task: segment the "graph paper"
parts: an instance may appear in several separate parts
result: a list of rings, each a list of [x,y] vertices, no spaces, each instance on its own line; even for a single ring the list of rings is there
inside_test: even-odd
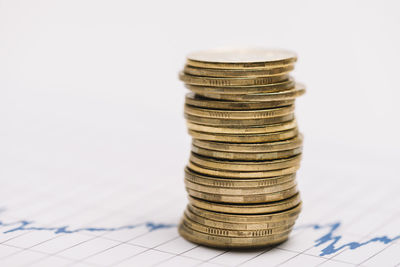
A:
[[[171,179],[167,176],[154,178],[151,174],[138,174],[138,178],[100,177],[87,176],[71,178],[71,174],[65,173],[56,174],[43,172],[43,170],[19,170],[20,174],[27,173],[33,175],[24,179],[8,179],[2,175],[0,224],[0,266],[238,266],[394,266],[400,264],[400,196],[397,192],[400,183],[394,168],[394,162],[369,163],[362,159],[353,160],[309,159],[306,154],[298,178],[305,207],[288,241],[276,247],[246,251],[218,250],[197,245],[186,241],[178,235],[176,226],[186,204],[182,177]],[[6,170],[17,170],[16,166],[4,166]],[[5,170],[3,175],[11,174]]]

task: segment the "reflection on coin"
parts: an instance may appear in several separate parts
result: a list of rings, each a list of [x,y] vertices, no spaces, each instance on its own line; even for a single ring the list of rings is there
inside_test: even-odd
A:
[[[299,169],[299,165],[283,169],[267,171],[257,171],[247,172],[235,171],[219,170],[209,169],[189,161],[188,166],[192,170],[201,174],[218,177],[225,178],[241,179],[262,178],[287,175],[295,172]]]
[[[294,138],[286,140],[274,142],[256,143],[252,144],[240,143],[214,142],[210,141],[195,139],[192,141],[195,146],[207,149],[228,152],[236,152],[245,153],[243,152],[252,153],[267,152],[280,151],[287,150],[296,148],[301,146],[303,141],[303,136],[300,134]]]
[[[183,223],[188,227],[194,230],[204,233],[209,234],[226,237],[258,237],[269,236],[282,233],[285,233],[289,231],[294,224],[285,225],[273,228],[269,228],[253,230],[239,230],[225,229],[207,226],[199,223],[191,219],[184,213]]]
[[[190,84],[185,84],[186,88],[200,95],[208,94],[230,94],[234,95],[253,94],[263,94],[272,93],[283,92],[294,89],[296,84],[292,77],[287,80],[275,83],[241,86],[213,86]]]
[[[213,202],[224,203],[233,204],[231,203],[242,204],[252,204],[279,201],[289,198],[294,195],[299,191],[296,186],[287,189],[282,191],[277,192],[260,194],[256,195],[224,195],[220,194],[208,193],[197,191],[186,187],[186,191],[187,191],[189,195],[197,198]]]
[[[248,102],[242,101],[243,102],[231,101],[223,101],[212,99],[206,98],[199,95],[195,95],[194,93],[187,93],[185,99],[185,103],[188,105],[199,107],[214,109],[235,110],[246,110],[263,109],[293,105],[295,100],[274,101],[264,102],[260,102],[252,101]]]
[[[297,124],[296,120],[286,122],[273,124],[254,126],[227,126],[223,127],[203,125],[190,122],[187,123],[188,128],[195,131],[213,133],[241,134],[251,134],[262,133],[277,132],[291,129],[296,128]]]
[[[184,238],[190,241],[195,243],[213,247],[224,248],[251,248],[267,246],[278,244],[283,242],[288,239],[290,231],[274,235],[259,237],[226,237],[209,234],[202,233],[194,230],[188,227],[184,223],[180,223],[178,231]]]
[[[186,74],[198,76],[215,77],[229,78],[230,77],[257,77],[272,76],[284,74],[294,69],[294,64],[290,65],[287,65],[279,67],[267,69],[255,69],[251,70],[233,69],[220,69],[204,68],[194,67],[187,64],[184,68],[184,73]]]
[[[252,94],[227,94],[209,93],[195,92],[198,94],[207,98],[223,100],[236,101],[280,101],[291,100],[297,98],[305,93],[305,86],[297,82],[294,89],[285,91],[268,93]]]
[[[293,113],[294,109],[294,105],[283,107],[271,109],[253,110],[247,111],[249,110],[237,111],[238,110],[232,111],[228,110],[206,109],[194,107],[185,104],[184,110],[185,114],[201,117],[209,118],[230,119],[262,119],[266,118],[277,117]]]
[[[291,51],[274,49],[254,48],[222,48],[218,49],[214,49],[195,52],[192,53],[187,56],[187,64],[196,67],[228,69],[256,69],[271,68],[292,64],[297,61],[297,55]]]
[[[187,114],[184,114],[184,117],[190,122],[198,124],[214,126],[256,126],[274,124],[286,122],[294,120],[294,115],[295,114],[291,113],[286,115],[275,117],[266,118],[258,119],[230,119],[212,118],[208,118],[195,116]]]
[[[274,193],[286,190],[297,185],[295,181],[290,181],[276,185],[272,186],[265,187],[247,188],[227,188],[211,186],[207,185],[203,185],[191,182],[190,180],[185,179],[185,184],[187,188],[200,192],[221,195],[233,195],[237,196],[246,195],[258,195],[265,194]]]
[[[285,140],[293,138],[298,135],[298,130],[299,129],[296,128],[278,132],[259,134],[219,134],[209,133],[194,131],[189,129],[188,132],[193,138],[201,140],[215,141],[233,143],[252,143],[271,142]]]
[[[199,166],[206,168],[217,170],[237,171],[246,172],[253,172],[262,171],[277,170],[290,167],[297,166],[300,162],[301,158],[301,154],[289,158],[272,160],[264,161],[233,161],[220,159],[216,159],[205,157],[191,152],[190,161]]]
[[[178,77],[184,82],[191,85],[210,86],[220,87],[225,86],[251,86],[280,83],[280,82],[289,81],[289,74],[284,74],[277,76],[258,77],[248,78],[220,78],[197,76],[191,75],[181,72]]]
[[[263,187],[274,186],[292,181],[294,181],[296,175],[294,174],[266,178],[252,179],[239,179],[221,178],[209,176],[201,175],[186,167],[185,170],[185,179],[194,183],[205,185],[218,187],[223,188],[246,188]]]
[[[253,214],[260,214],[276,212],[284,211],[296,207],[301,201],[298,193],[289,198],[276,202],[257,204],[233,204],[219,203],[203,200],[195,197],[189,196],[188,197],[190,204],[198,208],[202,209],[216,212],[220,212],[234,214],[244,214],[248,215]]]
[[[255,224],[266,223],[275,223],[281,221],[286,221],[295,220],[300,212],[302,206],[300,201],[299,204],[292,207],[292,208],[282,211],[265,213],[263,214],[237,214],[225,213],[218,211],[214,211],[201,208],[195,206],[191,204],[188,204],[187,208],[193,213],[199,216],[210,219],[216,221],[228,223],[243,224],[249,225],[255,223]],[[198,205],[202,205],[200,202]],[[220,206],[218,209],[222,209]],[[199,202],[202,200],[198,200]]]
[[[275,228],[283,226],[290,226],[294,223],[298,216],[292,216],[291,218],[282,220],[276,221],[257,223],[250,223],[228,222],[223,222],[210,219],[207,214],[203,217],[194,213],[188,206],[184,213],[191,220],[210,227],[231,230],[255,230],[271,228]]]
[[[192,152],[193,152],[202,156],[215,158],[220,159],[232,160],[243,161],[257,161],[270,160],[286,158],[294,156],[300,154],[302,151],[302,147],[295,148],[295,149],[279,151],[274,152],[258,153],[249,153],[227,152],[211,150],[202,148],[192,145]]]

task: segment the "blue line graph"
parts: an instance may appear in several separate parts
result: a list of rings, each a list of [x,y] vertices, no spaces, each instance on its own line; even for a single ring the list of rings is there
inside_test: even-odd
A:
[[[400,239],[400,235],[391,238],[387,236],[374,237],[364,242],[359,243],[355,241],[343,244],[343,245],[336,246],[338,242],[342,239],[342,235],[335,235],[335,231],[341,226],[340,222],[333,223],[324,225],[316,224],[302,225],[294,229],[297,230],[306,228],[310,228],[316,230],[328,228],[328,233],[315,240],[315,247],[323,247],[321,250],[320,256],[324,256],[333,254],[347,248],[354,250],[360,247],[367,245],[371,243],[380,242],[384,244],[388,244],[397,240]]]
[[[91,232],[110,232],[133,229],[140,227],[145,227],[148,231],[152,231],[176,227],[176,224],[172,224],[149,222],[138,223],[138,224],[125,225],[117,227],[87,227],[74,229],[69,226],[41,227],[37,226],[33,226],[34,221],[21,220],[13,222],[4,222],[0,220],[0,227],[10,227],[8,230],[0,231],[0,233],[5,234],[20,231],[45,231],[52,232],[55,234],[69,234],[86,231]],[[340,235],[335,235],[335,230],[336,232],[341,225],[340,221],[334,223],[322,225],[318,224],[313,224],[301,225],[295,228],[294,231],[302,229],[311,229],[315,230],[328,229],[327,233],[323,235],[315,241],[315,247],[322,247],[321,250],[320,256],[330,255],[345,249],[346,248],[353,250],[367,245],[371,243],[379,242],[384,244],[388,244],[400,239],[400,235],[391,238],[387,236],[374,237],[364,242],[359,243],[355,241],[339,245],[338,244],[343,237]],[[3,208],[0,213],[4,211]]]

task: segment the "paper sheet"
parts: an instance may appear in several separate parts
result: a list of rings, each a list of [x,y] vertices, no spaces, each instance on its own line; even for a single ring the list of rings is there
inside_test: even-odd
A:
[[[341,265],[384,266],[400,264],[400,211],[400,196],[397,192],[399,180],[388,171],[393,165],[366,165],[364,160],[350,162],[325,160],[314,161],[305,157],[298,179],[305,207],[288,242],[276,247],[243,252],[227,251],[208,248],[187,242],[178,235],[176,226],[186,204],[183,182],[170,182],[168,177],[153,177],[150,172],[147,177],[126,178],[110,177],[94,177],[89,174],[85,177],[75,178],[65,173],[57,177],[39,170],[31,170],[31,178],[28,171],[23,179],[9,179],[3,176],[0,192],[1,211],[0,216],[0,265],[5,266],[165,266],[290,266]],[[379,175],[386,168],[385,176]]]

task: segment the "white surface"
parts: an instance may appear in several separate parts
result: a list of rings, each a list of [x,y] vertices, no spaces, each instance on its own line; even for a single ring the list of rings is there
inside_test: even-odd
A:
[[[110,1],[0,1],[0,204],[4,209],[0,216],[0,262],[2,266],[30,265],[34,263],[38,266],[87,265],[180,265],[188,266],[206,262],[210,266],[242,264],[246,266],[269,265],[352,265],[379,266],[400,264],[399,242],[369,244],[353,250],[345,249],[329,255],[319,256],[328,243],[315,247],[317,239],[329,232],[327,228],[315,230],[303,226],[310,224],[342,223],[334,233],[343,237],[334,247],[354,241],[359,242],[382,236],[394,237],[400,234],[398,162],[400,158],[399,97],[400,28],[399,5],[396,1],[371,2],[271,1],[238,2],[228,1],[160,1],[156,2]],[[191,51],[222,45],[252,45],[293,49],[299,56],[294,78],[307,84],[308,93],[297,101],[298,122],[306,138],[303,164],[298,177],[304,203],[304,210],[290,241],[270,251],[242,253],[225,252],[195,246],[181,239],[173,227],[151,231],[144,226],[116,231],[81,231],[76,233],[56,234],[48,228],[67,226],[70,230],[94,227],[110,228],[149,222],[171,224],[177,223],[186,203],[182,170],[188,158],[190,141],[182,115],[185,90],[176,75],[183,66],[185,55]],[[31,230],[16,229],[22,220],[35,221],[25,227],[37,227]]]

